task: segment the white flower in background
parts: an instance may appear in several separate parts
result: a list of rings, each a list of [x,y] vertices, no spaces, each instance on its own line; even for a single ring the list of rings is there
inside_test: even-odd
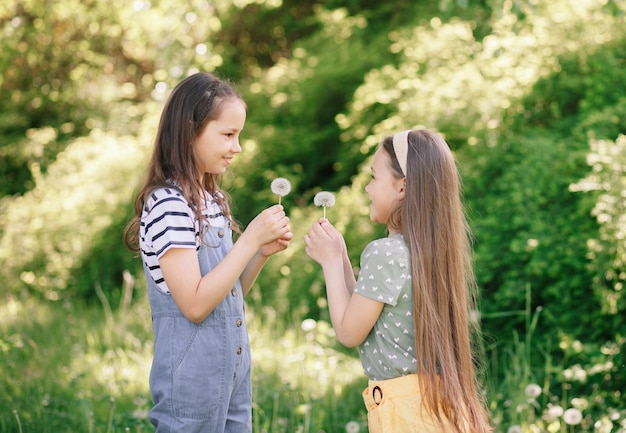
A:
[[[571,425],[579,425],[582,420],[582,414],[579,410],[574,408],[570,408],[565,411],[563,415],[563,419],[566,424]]]
[[[620,411],[615,409],[616,408],[609,408],[608,411],[608,415],[610,420],[614,421],[618,421],[620,419],[621,415],[620,416]],[[626,422],[626,419],[623,421]]]
[[[567,380],[577,381],[583,383],[587,380],[587,372],[578,364],[577,364],[563,371],[563,377]]]
[[[613,423],[608,417],[604,416],[594,424],[594,428],[595,432],[600,433],[612,433],[613,431]]]
[[[572,406],[580,411],[584,411],[585,410],[589,407],[589,403],[587,399],[585,398],[573,398],[571,401]]]
[[[571,347],[576,353],[580,353],[583,349],[583,344],[578,340],[574,340],[572,343]]]
[[[525,391],[526,396],[531,399],[536,399],[541,393],[541,387],[538,385],[533,383],[526,386]]]
[[[310,404],[301,404],[296,408],[296,412],[299,414],[308,415],[311,413],[312,405]]]
[[[308,318],[304,320],[303,320],[301,324],[301,329],[306,332],[313,331],[316,327],[317,323],[314,319]]]
[[[275,179],[271,182],[271,191],[275,194],[279,196],[279,204],[281,204],[281,197],[285,196],[291,192],[291,184],[288,179],[280,177]]]
[[[137,409],[132,412],[132,417],[135,419],[148,419],[149,415],[149,410],[147,409]]]
[[[522,430],[520,426],[518,425],[512,425],[507,429],[507,433],[522,433]]]
[[[354,421],[351,421],[347,423],[345,429],[346,429],[346,433],[357,433],[360,431],[360,427],[358,422]]]
[[[319,207],[324,207],[324,218],[326,218],[326,208],[334,206],[335,202],[335,195],[330,192],[322,191],[317,193],[314,197],[314,204]]]
[[[555,420],[559,418],[563,415],[564,411],[562,407],[557,405],[549,405],[546,415],[549,420]]]

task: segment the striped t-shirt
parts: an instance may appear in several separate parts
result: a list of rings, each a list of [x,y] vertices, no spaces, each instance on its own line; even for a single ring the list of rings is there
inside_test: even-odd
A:
[[[142,258],[152,278],[162,292],[166,293],[170,292],[163,277],[159,263],[159,259],[171,248],[192,248],[199,249],[201,242],[199,226],[193,211],[179,190],[172,187],[157,188],[152,192],[145,203],[141,218],[139,238]],[[226,226],[228,222],[220,207],[210,194],[206,191],[207,197],[203,204],[202,211],[210,226]]]

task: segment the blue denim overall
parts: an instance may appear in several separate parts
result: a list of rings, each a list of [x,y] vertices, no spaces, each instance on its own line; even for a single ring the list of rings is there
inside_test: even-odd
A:
[[[149,416],[158,433],[250,433],[252,429],[252,399],[250,370],[251,365],[249,340],[244,315],[243,293],[239,280],[225,298],[200,325],[185,319],[170,294],[162,293],[146,272],[155,340],[154,355],[150,377],[150,387],[154,405]],[[232,247],[232,230],[228,227],[211,227],[205,232],[204,241],[197,254],[202,275],[206,274],[219,263]]]

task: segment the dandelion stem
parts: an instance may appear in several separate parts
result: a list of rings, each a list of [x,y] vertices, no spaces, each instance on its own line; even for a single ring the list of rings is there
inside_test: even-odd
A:
[[[23,433],[21,422],[18,412],[16,409],[13,409],[13,413],[17,421],[19,433]]]
[[[323,216],[325,220],[326,218],[326,208],[324,205],[323,210]]]
[[[115,399],[112,397],[110,397],[110,401],[109,416],[107,428],[107,433],[112,433],[113,431],[113,423],[115,404]]]

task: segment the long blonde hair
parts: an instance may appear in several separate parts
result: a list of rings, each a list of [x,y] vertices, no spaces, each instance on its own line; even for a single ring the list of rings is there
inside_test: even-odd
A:
[[[407,137],[408,142],[405,197],[400,206],[390,217],[389,225],[403,233],[410,251],[414,300],[415,338],[419,378],[426,410],[442,423],[445,418],[452,424],[455,432],[471,432],[481,433],[491,431],[488,414],[477,376],[477,349],[480,337],[478,321],[471,321],[472,314],[477,308],[477,292],[471,256],[471,236],[461,199],[460,177],[451,151],[442,137],[430,130],[412,130]],[[386,137],[381,146],[389,154],[395,178],[404,177],[397,159],[391,137]]]

